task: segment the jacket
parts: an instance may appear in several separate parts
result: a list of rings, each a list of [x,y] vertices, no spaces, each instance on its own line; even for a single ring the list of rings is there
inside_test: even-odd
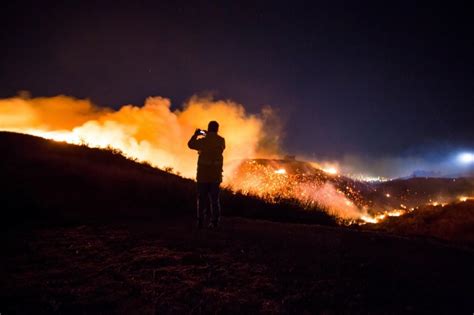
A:
[[[222,182],[223,162],[223,152],[225,148],[225,139],[214,132],[208,132],[204,137],[198,139],[195,133],[188,142],[188,147],[198,151],[199,155],[197,166],[197,174],[196,179],[198,183],[218,183]]]

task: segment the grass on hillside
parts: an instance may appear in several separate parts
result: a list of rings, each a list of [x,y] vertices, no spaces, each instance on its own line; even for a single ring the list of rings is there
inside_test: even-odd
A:
[[[128,159],[113,150],[97,149],[46,140],[32,136],[0,132],[0,152],[4,152],[0,158],[0,171],[2,175],[0,186],[2,193],[0,199],[4,213],[11,220],[2,220],[10,226],[12,222],[68,220],[72,222],[88,220],[111,220],[131,218],[153,218],[195,215],[195,197],[196,185],[194,181]],[[336,225],[336,219],[318,208],[307,209],[295,201],[285,200],[279,203],[270,203],[258,198],[223,190],[221,196],[223,215],[247,217],[277,221],[313,223],[328,225]]]

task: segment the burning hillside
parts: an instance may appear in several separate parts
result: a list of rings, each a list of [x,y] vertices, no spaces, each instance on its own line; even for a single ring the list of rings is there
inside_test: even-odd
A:
[[[282,199],[295,199],[310,208],[314,206],[322,207],[332,214],[343,219],[352,220],[360,218],[366,206],[365,202],[361,197],[360,190],[365,188],[364,184],[339,175],[329,173],[314,167],[310,163],[291,159],[275,160],[256,159],[243,161],[233,175],[232,188],[247,193],[253,194],[263,198],[275,201]]]
[[[276,201],[280,199],[295,199],[310,208],[314,205],[320,206],[332,214],[350,223],[355,222],[362,223],[366,222],[377,223],[388,217],[398,216],[415,210],[426,205],[445,205],[453,202],[469,200],[474,193],[474,180],[466,178],[449,179],[424,178],[378,182],[365,182],[317,168],[312,163],[290,159],[256,159],[244,161],[236,171],[233,177],[232,188],[247,193],[253,194],[263,198]]]

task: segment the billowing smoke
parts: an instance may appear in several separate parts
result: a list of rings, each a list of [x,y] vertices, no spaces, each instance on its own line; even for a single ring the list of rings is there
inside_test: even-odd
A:
[[[251,115],[246,112],[243,106],[231,101],[216,101],[210,98],[193,97],[187,102],[182,110],[171,110],[171,100],[160,97],[149,97],[143,106],[126,105],[117,110],[95,106],[90,101],[64,96],[34,98],[17,97],[0,100],[0,130],[20,132],[73,143],[83,143],[96,147],[111,147],[121,150],[125,156],[148,162],[154,166],[164,168],[170,168],[186,177],[194,178],[196,165],[196,152],[187,149],[187,141],[196,128],[205,129],[210,120],[217,120],[222,125],[219,132],[226,138],[227,148],[224,153],[224,159],[228,162],[224,168],[224,178],[231,172],[232,162],[257,155],[265,151],[263,144],[269,143],[264,132],[264,118],[269,116],[270,109],[259,115]]]
[[[0,130],[17,130],[34,129],[46,131],[61,130],[71,130],[76,127],[80,126],[88,121],[97,119],[111,111],[111,110],[94,106],[90,101],[77,99],[65,96],[57,96],[53,97],[41,97],[37,98],[17,97],[5,99],[0,99]]]
[[[315,201],[320,206],[328,212],[333,215],[346,220],[357,219],[366,214],[365,210],[359,208],[342,193],[335,188],[333,184],[327,182],[317,187],[313,185],[301,184],[301,189],[304,193],[304,196],[309,200]]]

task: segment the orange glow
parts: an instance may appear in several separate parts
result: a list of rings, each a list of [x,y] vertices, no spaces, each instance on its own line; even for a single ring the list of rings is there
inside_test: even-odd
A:
[[[233,179],[230,188],[241,192],[247,194],[255,195],[268,200],[277,202],[281,198],[297,200],[304,205],[317,206],[338,217],[345,220],[357,220],[365,210],[360,210],[353,200],[358,197],[356,193],[350,196],[351,188],[347,187],[346,193],[342,192],[332,184],[326,181],[328,176],[323,173],[304,173],[292,171],[281,167],[281,163],[289,163],[282,160],[266,160],[265,162],[253,160],[245,160],[232,176]]]
[[[80,100],[65,96],[59,96],[48,98],[36,98],[28,99],[17,97],[6,99],[0,99],[0,130],[22,133],[74,144],[83,144],[93,147],[118,149],[127,157],[140,161],[146,161],[155,167],[164,168],[170,167],[184,176],[192,179],[195,175],[197,153],[187,148],[187,141],[196,128],[205,129],[209,120],[217,120],[221,123],[220,133],[226,138],[227,148],[224,152],[225,161],[229,162],[224,167],[224,176],[230,173],[235,166],[232,161],[261,154],[264,148],[259,145],[266,137],[263,131],[263,120],[256,116],[247,114],[242,105],[229,101],[216,101],[205,98],[192,97],[182,110],[172,111],[170,100],[160,97],[149,97],[142,107],[127,105],[115,111],[109,108],[101,108],[94,106],[89,100]]]
[[[320,162],[322,163],[314,162],[309,162],[311,166],[312,166],[323,171],[328,174],[335,175],[339,174],[338,165],[336,162]]]
[[[459,196],[459,201],[464,202],[468,201],[469,200],[474,200],[474,197],[470,196],[461,196],[460,198]]]
[[[382,221],[388,217],[398,217],[408,212],[406,211],[408,210],[400,209],[394,209],[390,211],[386,211],[373,215],[366,214],[360,217],[361,220],[366,223],[378,223]]]
[[[279,169],[275,171],[275,174],[286,174],[286,170],[283,168],[281,169]]]
[[[333,175],[338,174],[338,170],[334,167],[329,167],[321,169],[325,172]]]

